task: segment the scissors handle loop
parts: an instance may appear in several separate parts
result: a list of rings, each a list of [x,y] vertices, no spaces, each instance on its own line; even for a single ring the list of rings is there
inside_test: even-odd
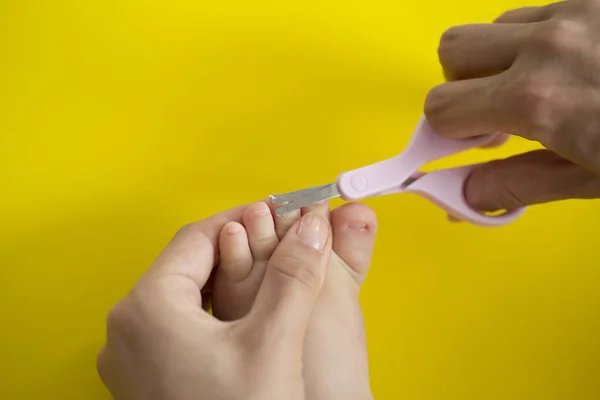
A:
[[[455,217],[477,225],[494,226],[506,224],[516,219],[523,213],[524,209],[514,210],[501,215],[487,215],[472,209],[467,203],[464,197],[464,185],[475,165],[465,166],[421,174],[417,171],[424,165],[432,161],[477,147],[483,146],[495,139],[498,134],[490,134],[464,139],[450,139],[442,137],[434,131],[424,117],[422,117],[409,143],[404,151],[395,157],[361,168],[343,173],[337,178],[337,187],[343,199],[352,201],[387,194],[403,192],[411,192],[425,197]]]

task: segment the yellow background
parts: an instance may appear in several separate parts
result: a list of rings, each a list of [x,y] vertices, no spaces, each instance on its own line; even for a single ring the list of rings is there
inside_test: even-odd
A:
[[[275,192],[282,192],[332,181],[337,173],[395,155],[406,143],[420,114],[427,89],[443,81],[435,53],[440,35],[449,25],[490,21],[506,9],[543,2],[460,0],[452,1],[336,0],[273,1],[115,0],[1,0],[0,9],[0,399],[109,399],[95,372],[95,356],[103,342],[105,314],[124,295],[180,225]],[[373,389],[377,399],[591,399],[600,397],[600,271],[598,247],[599,203],[573,201],[532,208],[518,223],[497,230],[449,224],[440,210],[417,196],[404,195],[369,200],[379,215],[381,227],[373,267],[362,296],[369,336]],[[507,156],[535,147],[515,139],[502,149],[475,152],[436,164],[442,166]]]

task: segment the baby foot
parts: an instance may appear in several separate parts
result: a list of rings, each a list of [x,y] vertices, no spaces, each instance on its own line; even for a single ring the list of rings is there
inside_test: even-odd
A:
[[[261,284],[269,258],[288,229],[306,212],[315,212],[331,218],[334,252],[327,271],[326,278],[312,313],[305,341],[304,356],[306,392],[308,399],[371,399],[364,323],[358,297],[360,286],[368,271],[375,237],[376,219],[370,208],[361,204],[347,204],[330,213],[328,204],[315,205],[296,213],[291,213],[282,218],[273,218],[271,211],[265,203],[258,203],[248,207],[243,217],[243,225],[232,222],[223,227],[220,238],[220,263],[215,275],[213,289],[213,315],[222,320],[233,320],[241,318],[249,312]]]
[[[290,214],[284,218],[280,218],[275,222],[270,207],[261,202],[249,206],[245,211],[242,219],[243,225],[236,222],[231,222],[224,226],[220,234],[219,244],[220,252],[220,262],[213,281],[212,310],[214,316],[224,321],[238,320],[249,312],[262,282],[268,261],[279,243],[280,239],[300,216],[299,212]]]
[[[324,283],[312,313],[305,341],[304,357],[306,394],[308,399],[356,399],[365,400],[372,399],[370,384],[365,330],[362,312],[358,297],[361,285],[366,277],[371,261],[377,224],[376,216],[369,207],[358,203],[351,203],[333,210],[330,215],[333,240],[333,253]],[[314,206],[305,211],[329,213],[328,207]]]

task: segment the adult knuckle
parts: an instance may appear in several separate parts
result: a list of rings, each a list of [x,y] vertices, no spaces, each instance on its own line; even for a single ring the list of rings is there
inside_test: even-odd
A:
[[[452,26],[444,31],[441,36],[440,44],[441,48],[444,45],[451,45],[457,41],[461,36],[462,30],[463,30],[463,26]]]
[[[96,369],[100,378],[106,386],[111,387],[113,382],[114,374],[115,353],[118,353],[118,349],[115,349],[113,345],[108,344],[101,348],[96,357]]]
[[[546,91],[544,87],[533,78],[529,78],[522,81],[518,89],[518,97],[526,113],[535,120],[543,120],[549,112],[550,94]]]
[[[581,47],[582,41],[586,37],[582,37],[583,26],[579,21],[559,18],[546,21],[538,25],[531,31],[530,40],[531,46],[553,52],[573,51]]]
[[[455,26],[448,29],[442,34],[439,44],[438,49],[438,57],[442,65],[446,68],[455,59],[454,54],[459,43],[460,43],[463,29],[459,26]]]
[[[501,22],[513,20],[515,14],[519,12],[519,10],[517,9],[513,9],[504,12],[494,20],[494,22],[499,23]]]
[[[290,281],[294,284],[298,284],[310,290],[320,283],[320,279],[315,269],[315,265],[308,260],[294,254],[287,254],[279,257],[275,260],[273,267],[274,272],[281,278],[284,280]]]
[[[111,308],[108,314],[106,323],[108,332],[114,333],[118,333],[131,332],[133,329],[133,320],[130,309],[125,302],[126,301],[121,301]]]
[[[600,177],[600,121],[596,118],[588,118],[586,121],[585,126],[580,129],[578,135],[570,135],[567,137],[560,137],[556,144],[557,147],[566,148],[573,148],[573,152],[582,164],[588,166],[590,170]]]
[[[556,100],[553,94],[552,86],[544,84],[544,79],[530,75],[514,81],[508,89],[509,93],[506,95],[513,108],[513,111],[518,120],[522,121],[526,124],[525,128],[535,134],[549,134],[555,129],[556,123]]]
[[[101,378],[102,378],[105,373],[106,369],[105,370],[106,360],[106,356],[105,351],[106,353],[106,347],[103,347],[97,355],[96,358],[96,368]]]
[[[97,356],[96,361],[96,369],[100,378],[106,386],[110,385],[109,379],[109,368],[107,364],[106,347],[103,347]]]
[[[580,3],[584,5],[586,10],[593,11],[600,11],[600,0],[580,0]]]
[[[113,330],[119,327],[123,318],[123,313],[122,308],[119,303],[111,308],[107,316],[107,321],[106,321],[108,329]]]
[[[197,222],[192,222],[194,223],[189,223],[184,225],[179,228],[175,235],[175,237],[184,236],[190,234],[190,233],[195,231],[197,226]]]

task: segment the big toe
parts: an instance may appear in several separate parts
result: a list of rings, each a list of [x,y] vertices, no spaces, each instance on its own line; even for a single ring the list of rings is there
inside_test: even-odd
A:
[[[333,210],[331,216],[331,220],[333,236],[333,250],[345,264],[358,283],[362,283],[367,273],[369,268],[374,247],[375,237],[377,226],[377,219],[373,210],[364,204],[356,203],[350,203]]]
[[[305,339],[305,351],[303,360],[306,367],[304,375],[307,398],[325,398],[345,399],[352,398],[371,399],[365,331],[361,308],[358,299],[358,291],[368,271],[373,251],[377,221],[374,212],[368,207],[361,204],[350,203],[335,209],[331,213],[331,221],[334,253],[331,260],[323,287],[320,292]]]

